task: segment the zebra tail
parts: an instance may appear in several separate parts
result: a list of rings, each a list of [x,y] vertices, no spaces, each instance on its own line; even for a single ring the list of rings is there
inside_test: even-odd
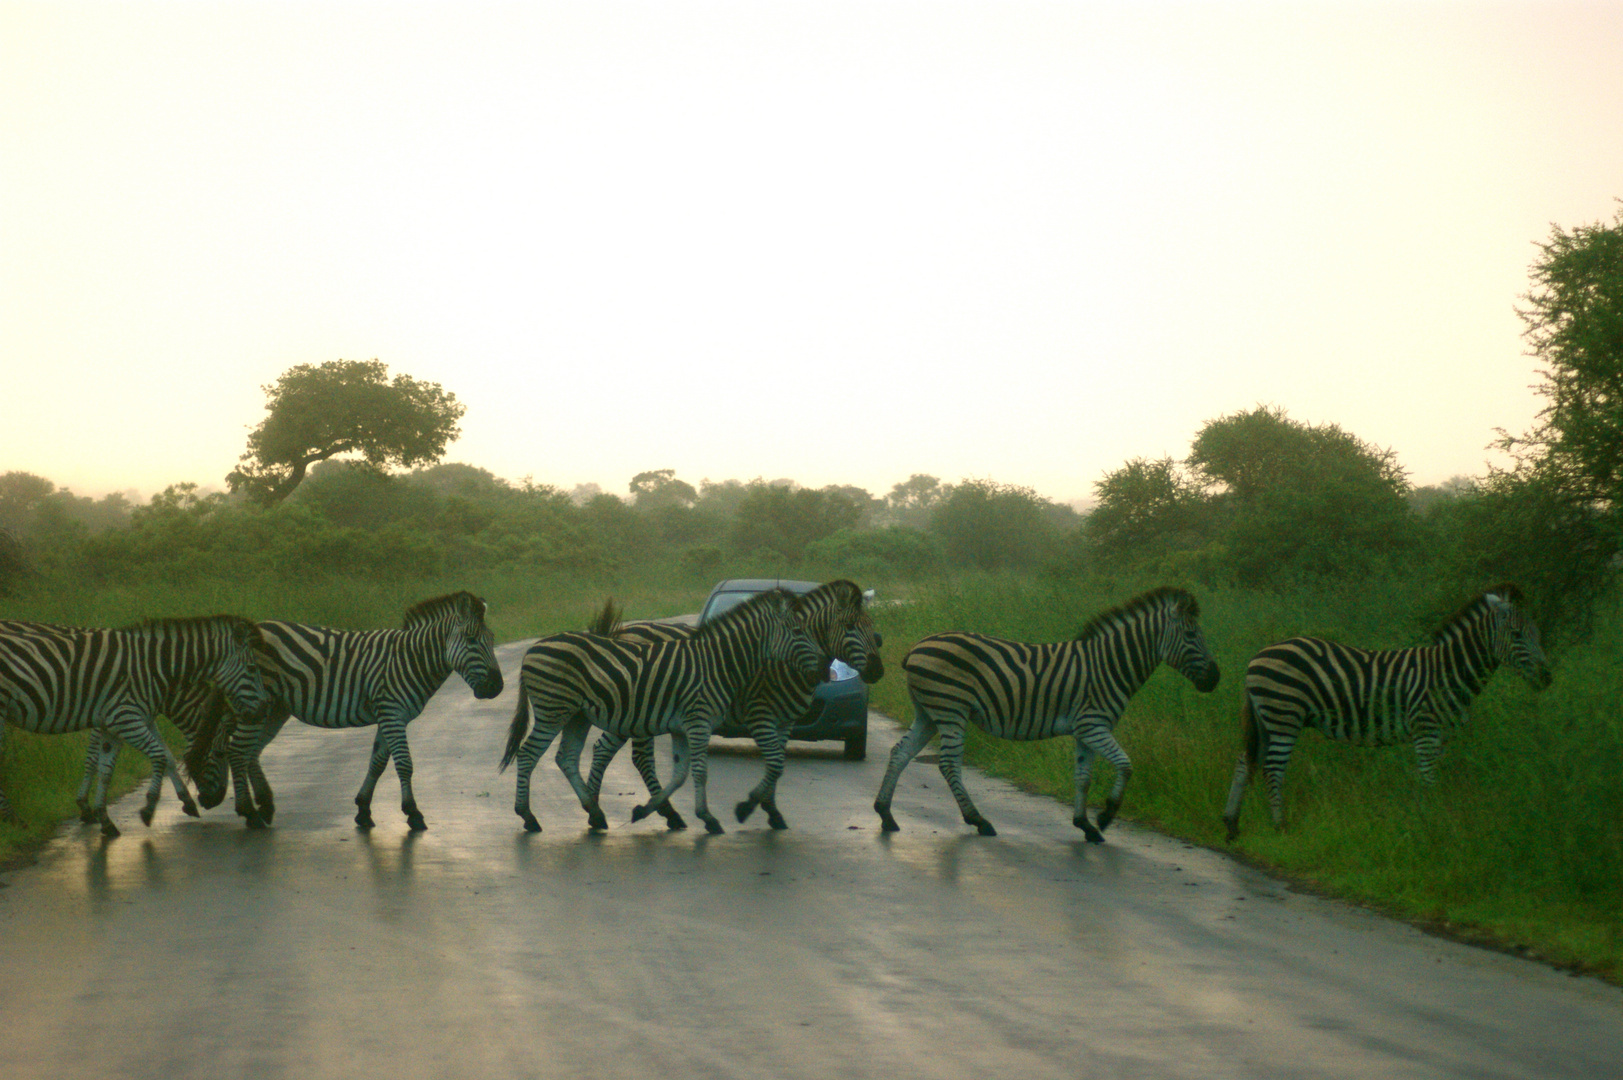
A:
[[[1249,771],[1254,771],[1261,755],[1261,732],[1255,717],[1250,693],[1248,691],[1242,694],[1242,710],[1241,714],[1243,743]]]
[[[622,613],[611,596],[605,603],[604,607],[587,628],[587,632],[603,636],[613,636],[621,621]]]
[[[510,725],[508,741],[498,771],[504,771],[513,760],[528,731],[531,715],[526,687],[521,678],[516,709]]]

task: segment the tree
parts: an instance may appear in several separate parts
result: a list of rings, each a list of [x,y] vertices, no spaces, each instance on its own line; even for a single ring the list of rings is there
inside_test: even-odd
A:
[[[645,511],[656,511],[672,507],[689,509],[698,498],[698,492],[687,482],[676,479],[674,469],[668,468],[641,472],[632,477],[629,488],[636,508]]]
[[[1546,365],[1539,391],[1549,400],[1532,432],[1520,438],[1505,436],[1500,444],[1578,500],[1614,511],[1623,499],[1623,214],[1621,210],[1612,226],[1596,223],[1565,231],[1556,225],[1531,269],[1533,287],[1519,312],[1532,353]]]
[[[1213,505],[1224,520],[1223,533],[1233,570],[1242,584],[1262,584],[1298,573],[1317,575],[1367,571],[1376,557],[1398,554],[1415,534],[1406,498],[1410,487],[1393,451],[1379,449],[1332,424],[1313,426],[1289,419],[1282,409],[1261,407],[1208,422],[1194,440],[1187,463],[1204,486],[1217,489]]]
[[[391,464],[407,467],[435,463],[460,433],[458,423],[466,408],[437,383],[420,382],[405,374],[388,381],[386,365],[376,360],[362,362],[338,360],[315,365],[299,364],[283,373],[275,384],[265,386],[268,416],[251,433],[239,467],[226,477],[231,492],[242,492],[267,505],[281,502],[303,481],[311,464],[346,454],[361,454],[367,466],[380,471]]]
[[[1099,503],[1088,516],[1084,527],[1087,535],[1101,550],[1121,554],[1161,553],[1181,539],[1192,539],[1204,518],[1207,501],[1199,484],[1185,474],[1171,457],[1153,461],[1135,457],[1094,485]]]
[[[856,527],[864,509],[851,496],[836,488],[815,490],[756,480],[749,484],[732,526],[731,539],[734,548],[744,554],[766,549],[791,562],[798,560],[809,543],[829,536],[842,529]]]
[[[954,564],[986,570],[1031,567],[1050,551],[1059,531],[1048,519],[1049,502],[1030,488],[1000,484],[992,480],[968,479],[951,488],[948,496],[934,509],[931,530],[940,537],[948,560]]]

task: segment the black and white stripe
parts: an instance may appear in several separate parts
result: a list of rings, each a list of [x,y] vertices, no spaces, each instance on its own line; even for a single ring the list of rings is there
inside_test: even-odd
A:
[[[411,789],[412,763],[405,728],[453,672],[459,673],[480,700],[499,696],[504,684],[494,651],[494,636],[485,621],[486,601],[465,591],[421,601],[406,612],[402,628],[367,631],[343,630],[274,620],[258,624],[268,647],[268,682],[274,699],[263,722],[238,722],[228,741],[228,752],[237,810],[254,829],[269,824],[275,815],[274,797],[258,761],[261,753],[290,716],[312,726],[331,729],[377,726],[367,776],[355,798],[357,825],[372,827],[370,808],[375,786],[392,757],[401,787],[402,809],[413,831],[427,828]],[[201,757],[217,742],[214,731],[204,723],[186,760],[196,775],[204,769]]]
[[[1372,747],[1412,739],[1422,782],[1434,783],[1434,765],[1449,731],[1467,720],[1469,707],[1499,665],[1508,664],[1538,689],[1552,681],[1533,620],[1524,613],[1521,591],[1508,583],[1485,591],[1468,602],[1435,632],[1427,645],[1406,649],[1370,651],[1316,638],[1294,638],[1262,649],[1247,665],[1242,712],[1244,747],[1238,759],[1224,815],[1230,841],[1238,834],[1240,808],[1250,775],[1259,762],[1266,781],[1273,824],[1283,828],[1282,778],[1301,730],[1313,726],[1329,738]]]
[[[266,643],[253,623],[233,615],[151,620],[123,629],[84,629],[11,622],[0,628],[0,709],[6,722],[36,733],[51,734],[93,730],[100,741],[93,792],[86,791],[86,811],[110,837],[119,834],[106,812],[106,788],[118,744],[129,744],[144,754],[152,764],[152,776],[141,820],[150,825],[166,774],[187,814],[196,815],[198,810],[157,730],[154,717],[172,707],[176,695],[203,683],[218,687],[244,715],[259,716],[267,706],[267,689],[258,661]],[[0,813],[9,810],[0,793]]]
[[[828,666],[829,658],[808,635],[796,615],[796,598],[777,590],[760,594],[710,622],[683,640],[641,643],[586,633],[565,633],[541,639],[524,655],[520,693],[501,767],[518,760],[515,809],[529,831],[541,831],[530,807],[530,779],[535,765],[561,731],[557,762],[574,789],[593,829],[608,826],[597,799],[580,776],[578,764],[590,724],[629,739],[677,733],[675,773],[669,786],[652,790],[650,801],[634,810],[633,821],[660,810],[693,770],[696,814],[713,834],[724,831],[707,807],[707,750],[711,732],[739,695],[768,664],[778,660],[814,679]]]
[[[889,809],[901,771],[938,731],[941,737],[939,767],[966,821],[984,835],[995,835],[995,828],[977,811],[964,786],[961,773],[965,731],[970,722],[993,736],[1016,740],[1035,740],[1070,734],[1075,738],[1075,788],[1073,822],[1092,842],[1103,842],[1102,833],[1116,814],[1133,767],[1112,732],[1128,702],[1160,662],[1166,662],[1204,692],[1216,688],[1220,671],[1203,638],[1196,599],[1182,589],[1158,588],[1092,619],[1073,642],[1029,645],[960,631],[934,635],[919,641],[902,661],[914,714],[913,725],[894,748],[874,805],[886,832],[899,829]],[[1095,755],[1103,755],[1116,767],[1115,783],[1095,828],[1087,819],[1085,808]]]
[[[732,704],[730,718],[747,729],[760,748],[765,768],[762,780],[734,809],[738,821],[744,822],[758,805],[767,813],[771,828],[788,828],[774,795],[786,763],[786,743],[791,727],[810,709],[821,675],[806,677],[780,661],[766,665]],[[823,651],[851,667],[870,685],[883,678],[882,638],[863,606],[863,591],[852,581],[836,579],[799,596],[797,606],[803,627]],[[691,635],[694,629],[680,624],[641,622],[601,628],[624,640],[651,642],[680,640]],[[594,744],[593,763],[586,785],[594,798],[598,796],[607,766],[626,738],[606,731]],[[652,740],[640,738],[633,743],[633,761],[650,792],[659,790]],[[673,828],[683,827],[674,810],[665,815]]]

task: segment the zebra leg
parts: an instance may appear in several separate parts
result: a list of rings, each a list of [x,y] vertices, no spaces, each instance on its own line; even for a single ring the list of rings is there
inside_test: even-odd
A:
[[[673,748],[674,766],[670,786],[651,790],[651,798],[649,802],[634,808],[631,820],[636,822],[657,811],[669,801],[671,795],[686,781],[693,753],[691,741],[685,737],[683,732],[675,732],[673,736]]]
[[[1091,786],[1092,772],[1095,753],[1081,737],[1075,737],[1074,742],[1074,787],[1073,824],[1084,832],[1087,841],[1091,843],[1104,843],[1103,833],[1089,822],[1086,812],[1088,793]]]
[[[738,821],[743,823],[758,805],[766,811],[770,827],[775,830],[788,829],[788,824],[778,809],[775,799],[776,786],[784,771],[787,730],[778,726],[771,717],[764,717],[751,724],[751,733],[760,749],[765,763],[765,772],[762,779],[746,798],[736,805],[735,814]]]
[[[177,798],[188,816],[199,816],[198,808],[180,774],[179,766],[158,734],[153,719],[134,709],[122,710],[109,720],[102,737],[110,734],[137,749],[148,758],[152,771],[146,802],[139,814],[143,822],[150,827],[166,776],[171,779]],[[104,833],[108,823],[103,810]],[[111,755],[106,772],[111,771]],[[105,788],[102,803],[105,808]]]
[[[974,825],[981,836],[996,836],[996,830],[980,812],[971,799],[962,780],[962,762],[965,740],[965,727],[961,718],[955,716],[951,722],[937,723],[942,735],[939,753],[939,768],[953,795],[967,824]]]
[[[915,698],[914,705],[914,723],[894,746],[890,754],[887,770],[873,805],[875,811],[881,818],[883,832],[899,832],[899,826],[891,814],[892,799],[901,773],[936,733],[936,724],[919,706]]]
[[[265,717],[245,723],[237,722],[228,742],[229,769],[235,797],[235,812],[244,818],[247,828],[259,829],[269,826],[270,820],[261,813],[257,799],[270,803],[271,793],[259,763],[259,757],[263,749],[281,729],[289,715],[284,708],[276,708]],[[274,815],[274,804],[269,808]]]
[[[1093,752],[1102,756],[1111,762],[1115,769],[1115,779],[1104,809],[1097,815],[1097,828],[1102,832],[1113,820],[1122,804],[1124,792],[1133,771],[1130,759],[1115,738],[1107,720],[1097,719],[1090,722],[1085,720],[1079,738],[1084,741]]]
[[[537,715],[529,733],[515,755],[517,774],[514,810],[523,819],[525,830],[529,832],[541,832],[542,828],[530,809],[530,781],[535,767],[563,726],[561,718]]]
[[[91,796],[96,779],[100,775],[102,754],[111,754],[116,762],[119,744],[116,740],[104,738],[98,730],[92,728],[87,748],[84,774],[75,798],[80,811],[80,821],[86,824],[95,823],[99,820],[93,808]]]
[[[605,830],[609,827],[597,798],[582,779],[579,772],[579,761],[589,729],[589,723],[582,717],[575,717],[563,728],[555,760],[558,767],[572,786],[588,816],[589,828],[596,830]]]
[[[1264,729],[1258,724],[1254,704],[1248,691],[1243,694],[1241,710],[1242,748],[1237,760],[1223,818],[1227,831],[1227,841],[1231,842],[1238,836],[1240,809],[1252,769],[1260,758],[1259,752],[1264,740]]]
[[[705,723],[688,730],[688,744],[694,785],[695,815],[705,823],[707,832],[713,835],[724,834],[724,828],[708,809],[707,794],[708,751],[711,724]]]
[[[600,798],[602,786],[608,766],[627,740],[627,736],[620,735],[604,730],[593,745],[592,768],[586,780],[586,787],[595,800]]]
[[[1270,733],[1266,727],[1259,725],[1259,753],[1268,793],[1272,821],[1275,829],[1283,829],[1285,824],[1282,788],[1283,778],[1299,729],[1295,731]]]
[[[367,772],[361,788],[355,797],[354,801],[358,808],[354,819],[358,827],[369,830],[376,824],[369,810],[377,784],[390,759],[388,747],[383,738],[381,730],[375,730],[374,739]]]
[[[401,788],[401,808],[407,819],[410,831],[426,831],[427,825],[416,803],[412,787],[413,765],[406,736],[406,721],[395,716],[386,716],[379,719],[378,734],[386,749],[387,756],[393,758],[396,772]],[[357,805],[369,814],[372,789],[365,784],[356,798]],[[371,774],[370,763],[368,778],[374,788],[376,780]],[[375,748],[373,758],[376,762],[377,752]]]
[[[0,789],[0,820],[15,821],[16,817],[2,789]],[[3,752],[6,723],[3,717],[0,717],[0,760],[3,760]]]
[[[1442,755],[1444,731],[1434,716],[1423,714],[1412,721],[1413,738],[1419,776],[1423,785],[1430,787],[1436,783],[1435,763]]]
[[[657,769],[654,737],[633,739],[632,761],[650,793],[659,789],[660,785]],[[657,810],[666,820],[668,830],[675,831],[686,829],[687,823],[672,804],[668,801]],[[672,736],[673,746],[682,741],[683,735],[679,732]]]
[[[1248,755],[1243,749],[1237,759],[1223,818],[1227,831],[1227,841],[1232,842],[1239,833],[1239,813],[1244,794],[1249,781],[1251,763]]]

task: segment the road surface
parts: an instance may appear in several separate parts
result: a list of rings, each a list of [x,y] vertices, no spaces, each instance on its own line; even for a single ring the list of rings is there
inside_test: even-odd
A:
[[[168,795],[152,828],[141,827],[131,798],[112,810],[125,836],[106,842],[93,827],[66,826],[36,864],[0,876],[0,1077],[392,1077],[947,1078],[1208,1077],[1535,1078],[1623,1076],[1623,991],[1514,958],[1437,939],[1348,906],[1300,894],[1223,856],[1122,823],[1103,847],[1083,843],[1064,806],[972,773],[973,792],[1000,835],[983,839],[962,825],[936,769],[917,761],[904,775],[894,808],[904,831],[885,836],[870,806],[896,729],[876,719],[866,763],[843,762],[838,747],[793,749],[779,801],[793,828],[774,834],[758,816],[720,837],[628,820],[641,792],[624,753],[604,790],[611,830],[594,835],[550,757],[537,768],[534,805],[545,832],[527,835],[512,811],[513,775],[497,775],[523,644],[501,648],[509,689],[495,702],[478,702],[455,676],[409,731],[427,833],[407,832],[391,772],[379,786],[371,833],[353,827],[351,798],[363,775],[371,733],[318,731],[290,723],[264,757],[279,803],[274,829],[249,833],[225,806],[188,820]],[[712,805],[728,809],[754,782],[761,764],[738,743],[712,756]]]

